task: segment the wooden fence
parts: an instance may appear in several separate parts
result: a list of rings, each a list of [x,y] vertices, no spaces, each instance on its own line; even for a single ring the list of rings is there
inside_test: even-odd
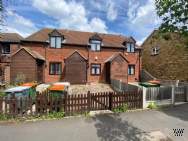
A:
[[[147,88],[146,95],[146,101],[150,101],[163,100],[171,99],[172,91],[172,87],[170,86],[166,86],[164,87],[153,87]]]
[[[125,92],[136,91],[140,91],[140,88],[137,86],[129,84],[124,83],[119,80],[111,79],[111,86],[114,91],[119,92]]]
[[[113,110],[113,109],[126,103],[128,105],[128,109],[135,109],[142,108],[142,91],[134,91],[136,92],[130,91],[132,92],[120,93],[107,92],[103,93],[92,93],[88,92],[87,94],[74,95],[70,95],[64,94],[63,97],[56,97],[56,98],[49,96],[49,94],[46,95],[42,94],[37,94],[36,98],[34,99],[27,97],[29,98],[23,99],[21,98],[19,99],[14,96],[8,99],[9,98],[1,98],[0,101],[0,112],[1,114],[5,114],[13,116],[37,116],[53,112],[65,111],[65,115],[69,115],[80,114],[94,110]]]

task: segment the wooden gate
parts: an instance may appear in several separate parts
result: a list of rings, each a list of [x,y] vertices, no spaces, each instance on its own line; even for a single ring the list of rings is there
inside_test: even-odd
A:
[[[109,105],[110,101],[109,102],[110,98],[109,98],[112,93],[98,93],[94,94],[91,94],[91,102],[90,100],[91,108],[90,106],[91,110],[106,110],[110,109],[110,103]]]
[[[174,91],[175,95],[175,102],[186,102],[186,92],[187,94],[186,86],[177,86],[179,87],[175,87]]]

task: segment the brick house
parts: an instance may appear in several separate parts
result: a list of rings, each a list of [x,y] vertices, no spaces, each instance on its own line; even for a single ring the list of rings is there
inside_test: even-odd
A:
[[[155,77],[159,79],[166,80],[175,80],[188,81],[188,46],[188,40],[177,33],[159,33],[158,30],[154,30],[143,43],[142,46],[143,51],[142,52],[142,68],[146,70]]]
[[[94,82],[106,82],[110,83],[110,79],[116,79],[126,83],[131,82],[139,81],[141,58],[140,54],[141,48],[136,45],[136,41],[131,37],[127,37],[120,35],[105,34],[88,32],[84,32],[68,30],[60,29],[54,29],[44,28],[26,38],[21,41],[21,48],[17,52],[12,55],[11,70],[11,81],[15,81],[16,74],[23,73],[26,77],[28,81],[53,82],[60,81],[68,81],[73,84],[89,83]],[[33,77],[30,77],[31,73]]]
[[[23,39],[19,34],[15,33],[1,33],[0,36],[0,82],[4,82],[9,83],[10,81],[10,66],[11,56],[14,52],[20,48],[20,40]]]

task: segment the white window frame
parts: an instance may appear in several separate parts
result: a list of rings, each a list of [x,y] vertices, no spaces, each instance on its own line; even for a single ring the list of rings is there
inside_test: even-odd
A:
[[[151,50],[151,55],[158,55],[160,50],[160,48],[158,47],[153,47]]]
[[[130,42],[126,43],[127,51],[127,52],[132,53],[136,52],[135,51],[135,44],[133,43],[128,43]]]
[[[93,40],[92,40],[90,44],[91,46],[91,50],[94,51],[100,51],[101,49],[101,41]]]
[[[61,48],[62,46],[62,38],[59,36],[51,36],[50,39],[50,47],[53,48]],[[59,41],[57,40],[60,40],[60,44],[56,43]],[[54,41],[51,40],[54,39]]]
[[[91,64],[91,75],[100,75],[101,73],[101,64]]]
[[[128,66],[128,75],[135,75],[135,65],[131,64],[129,65]]]

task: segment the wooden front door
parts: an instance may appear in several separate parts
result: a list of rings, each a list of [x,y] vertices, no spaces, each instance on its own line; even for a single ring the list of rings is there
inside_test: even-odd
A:
[[[43,83],[43,70],[44,62],[42,61],[37,61],[37,82],[41,83],[42,81]]]
[[[87,62],[78,52],[74,52],[73,54],[66,59],[65,64],[65,80],[71,83],[72,84],[83,84],[87,82]]]

